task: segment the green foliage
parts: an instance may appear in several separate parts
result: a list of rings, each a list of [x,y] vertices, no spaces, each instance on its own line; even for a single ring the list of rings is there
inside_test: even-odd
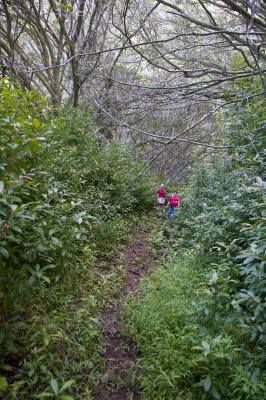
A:
[[[219,161],[213,171],[208,171],[205,167],[197,176],[191,187],[187,202],[180,214],[180,223],[183,246],[193,246],[199,253],[210,252],[214,253],[218,256],[217,269],[217,275],[220,280],[219,286],[224,293],[217,303],[226,308],[230,314],[229,320],[234,319],[251,330],[251,340],[256,342],[258,346],[265,343],[265,315],[266,310],[264,306],[265,290],[265,247],[266,226],[265,221],[266,205],[265,192],[266,184],[262,178],[265,172],[264,155],[264,138],[261,127],[265,120],[265,109],[259,107],[256,113],[254,107],[249,105],[254,111],[252,117],[244,109],[237,127],[241,125],[241,131],[234,127],[234,135],[230,132],[234,143],[238,143],[237,150],[228,161]],[[249,132],[247,137],[244,130]],[[192,218],[187,217],[192,214]]]
[[[234,120],[231,113],[222,117],[227,121],[226,134],[234,147],[224,156],[216,157],[211,165],[203,162],[197,166],[182,197],[182,204],[177,217],[163,225],[161,233],[157,234],[153,246],[158,249],[161,241],[169,245],[167,267],[151,276],[150,281],[144,288],[140,306],[129,305],[129,325],[142,354],[140,364],[144,371],[140,379],[146,398],[163,399],[252,399],[265,400],[266,389],[265,385],[266,375],[265,367],[266,317],[265,289],[266,283],[265,263],[266,259],[266,231],[265,216],[266,212],[265,151],[265,99],[258,99],[242,105]],[[170,290],[168,282],[175,282],[182,275],[182,284],[177,281],[175,290]],[[171,309],[174,326],[169,326],[168,320]],[[180,366],[185,378],[181,379]],[[152,382],[161,383],[152,386]],[[187,275],[182,274],[185,268]]]
[[[1,309],[4,315],[13,310],[14,306],[19,295],[26,292],[30,295],[31,287],[36,281],[44,280],[49,281],[46,272],[56,267],[56,258],[64,257],[61,242],[56,238],[55,231],[50,229],[49,224],[54,223],[60,232],[60,216],[56,214],[48,202],[40,201],[36,179],[33,167],[38,159],[38,153],[43,145],[44,140],[41,122],[45,126],[43,112],[44,100],[35,93],[26,93],[19,89],[12,89],[7,81],[2,81],[0,97],[0,121],[1,137],[0,141],[1,153],[0,167],[1,171],[0,184],[1,193],[0,202],[0,251],[2,258],[0,266],[0,291]],[[2,332],[1,339],[3,343],[5,333]]]
[[[11,88],[8,82],[2,82],[1,103],[1,129],[4,134],[1,138],[1,164],[2,178],[0,187],[1,193],[1,239],[0,250],[3,260],[1,267],[1,295],[2,305],[5,312],[11,308],[17,295],[25,290],[29,291],[35,281],[44,280],[49,283],[51,275],[57,277],[60,267],[69,267],[69,259],[73,259],[73,246],[77,248],[84,242],[91,242],[93,248],[102,254],[105,246],[108,254],[113,244],[121,241],[128,229],[127,220],[121,222],[122,217],[129,216],[128,220],[133,219],[136,214],[144,211],[151,206],[150,193],[145,177],[141,177],[131,188],[130,183],[140,170],[140,166],[136,166],[128,161],[128,153],[114,143],[105,149],[100,148],[97,139],[90,134],[91,129],[88,115],[83,111],[67,111],[53,121],[48,127],[42,115],[44,102],[37,94]]]
[[[91,127],[88,112],[84,110],[68,110],[54,121],[55,129],[43,158],[43,169],[49,169],[48,182],[50,186],[44,196],[59,207],[61,214],[66,214],[66,220],[73,219],[75,224],[74,235],[75,240],[93,242],[97,254],[103,255],[108,253],[114,244],[119,242],[124,238],[130,224],[130,220],[153,207],[151,189],[147,181],[147,176],[141,176],[133,185],[132,182],[141,170],[141,165],[134,164],[129,161],[128,151],[117,144],[113,143],[102,149],[97,138],[90,134]],[[40,185],[42,189],[47,179],[46,174],[40,174],[42,178]]]
[[[177,258],[168,260],[165,266],[160,268],[142,283],[141,290],[141,299],[129,299],[126,310],[129,322],[128,329],[138,344],[142,356],[139,361],[140,368],[144,370],[140,378],[144,399],[185,399],[230,398],[230,387],[225,388],[234,372],[234,364],[240,359],[240,352],[232,339],[225,330],[218,335],[212,337],[197,324],[198,311],[195,305],[195,291],[200,289],[204,269],[203,259],[196,256],[191,252],[185,259]],[[222,398],[218,393],[223,393]]]
[[[101,365],[99,354],[101,339],[97,314],[104,303],[102,293],[107,296],[114,292],[109,287],[117,287],[112,280],[119,280],[119,267],[115,274],[106,269],[104,275],[95,266],[97,258],[111,259],[116,246],[125,240],[126,236],[135,220],[152,207],[152,188],[146,176],[142,175],[136,180],[142,166],[131,162],[128,150],[114,143],[102,149],[94,134],[89,112],[83,109],[65,110],[58,116],[36,92],[24,92],[3,79],[0,94],[0,147],[1,151],[0,168],[0,297],[1,317],[0,344],[1,368],[4,372],[0,387],[7,399],[16,397],[31,398],[36,394],[40,398],[49,397],[67,399],[68,393],[76,399],[89,397]],[[95,284],[86,286],[86,294],[80,292],[77,288],[90,280]],[[103,284],[100,290],[97,282]],[[30,312],[24,307],[26,303]]]
[[[58,387],[57,398],[68,395],[76,399],[91,399],[91,392],[103,368],[103,360],[100,354],[103,344],[98,314],[108,297],[112,296],[121,283],[123,275],[122,270],[118,265],[114,270],[102,271],[96,266],[92,266],[90,260],[84,260],[84,264],[80,264],[77,269],[73,269],[66,275],[64,279],[48,287],[43,284],[36,289],[33,297],[24,303],[20,325],[16,327],[15,332],[20,352],[15,368],[12,362],[3,366],[3,370],[9,369],[13,371],[13,376],[9,386],[6,399],[20,397],[24,399],[43,398],[52,392],[55,399],[55,388]]]

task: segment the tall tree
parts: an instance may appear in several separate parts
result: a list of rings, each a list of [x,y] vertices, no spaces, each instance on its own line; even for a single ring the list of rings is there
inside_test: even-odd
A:
[[[265,14],[265,4],[261,1],[243,2],[219,1],[183,1],[177,2],[160,0],[152,2],[125,1],[120,3],[121,25],[116,24],[117,30],[124,35],[127,58],[132,63],[132,53],[129,48],[136,52],[135,63],[138,58],[139,74],[132,80],[124,79],[116,80],[116,84],[127,89],[130,94],[135,96],[121,121],[127,122],[130,108],[135,111],[129,124],[132,130],[139,133],[138,137],[141,143],[151,142],[154,150],[145,148],[144,153],[150,158],[159,153],[161,158],[166,153],[165,159],[159,161],[159,166],[172,164],[169,160],[177,158],[182,171],[185,161],[188,166],[192,161],[191,152],[194,145],[212,149],[218,148],[213,141],[218,138],[213,125],[215,112],[238,103],[241,107],[242,102],[251,97],[265,95],[265,40],[266,26],[263,18]],[[247,84],[256,79],[256,85]],[[183,156],[181,164],[179,155]],[[191,155],[186,158],[184,154]]]
[[[37,88],[42,91],[46,90],[50,95],[54,104],[59,105],[64,95],[68,94],[74,106],[78,104],[79,92],[84,80],[79,67],[80,58],[79,54],[85,51],[94,51],[98,45],[101,46],[102,40],[102,30],[103,16],[107,8],[107,1],[71,0],[39,0],[13,1],[1,0],[0,25],[0,52],[3,75],[9,70],[10,77],[19,79],[24,86]],[[95,67],[100,57],[95,57],[89,61]]]

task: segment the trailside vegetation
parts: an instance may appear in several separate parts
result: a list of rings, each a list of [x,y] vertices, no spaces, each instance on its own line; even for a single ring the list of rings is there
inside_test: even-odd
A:
[[[265,99],[257,99],[243,104],[234,117],[231,112],[222,116],[227,122],[226,133],[233,147],[225,154],[209,164],[203,161],[198,164],[182,197],[182,204],[177,217],[164,225],[151,244],[156,250],[163,244],[169,246],[163,266],[143,282],[141,298],[129,300],[126,308],[129,330],[135,339],[140,353],[139,365],[142,370],[139,379],[144,399],[182,399],[187,400],[214,399],[219,400],[266,399],[265,345],[266,341],[266,305],[265,298],[266,276],[265,266],[266,258],[266,236],[265,161]]]
[[[1,310],[0,349],[0,397],[7,399],[17,398],[32,399],[49,397],[64,400],[89,398],[103,362],[99,354],[102,347],[98,314],[108,298],[120,283],[122,275],[119,263],[111,269],[105,260],[112,260],[116,247],[126,239],[133,223],[153,207],[151,194],[153,189],[148,177],[141,174],[143,166],[139,163],[133,163],[127,147],[114,143],[103,147],[96,127],[92,124],[89,110],[81,107],[76,109],[64,109],[59,113],[38,93],[31,91],[26,92],[5,79],[1,81],[0,102],[0,157],[0,304]]]

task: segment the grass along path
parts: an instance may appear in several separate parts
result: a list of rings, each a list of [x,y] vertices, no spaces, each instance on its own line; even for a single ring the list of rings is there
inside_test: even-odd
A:
[[[102,328],[105,340],[104,355],[106,366],[105,370],[94,392],[93,396],[94,400],[135,400],[140,399],[140,395],[134,384],[134,379],[136,372],[135,360],[136,358],[134,344],[131,339],[123,334],[123,313],[122,311],[125,297],[129,294],[138,294],[139,281],[142,275],[146,275],[148,271],[153,269],[155,265],[155,261],[154,257],[149,250],[147,240],[149,235],[149,231],[145,229],[140,229],[132,237],[132,242],[126,246],[124,252],[123,263],[125,270],[125,278],[124,283],[115,297],[113,302],[106,307],[102,314]]]

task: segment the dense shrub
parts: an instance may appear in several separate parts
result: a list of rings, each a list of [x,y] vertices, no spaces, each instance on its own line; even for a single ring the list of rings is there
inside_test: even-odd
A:
[[[131,162],[127,148],[115,143],[101,148],[99,137],[95,136],[89,112],[81,108],[75,110],[67,109],[58,114],[36,92],[25,92],[3,79],[0,94],[0,148],[1,152],[0,167],[0,252],[1,256],[0,273],[0,298],[1,316],[0,345],[1,367],[6,375],[15,368],[18,373],[0,379],[0,389],[6,393],[6,399],[21,396],[26,399],[46,391],[51,396],[62,397],[72,384],[71,379],[88,374],[95,379],[93,371],[99,363],[98,351],[101,347],[96,315],[100,308],[99,303],[95,309],[86,301],[80,300],[79,286],[85,286],[92,296],[96,289],[95,277],[99,273],[98,282],[106,282],[99,271],[93,266],[97,257],[109,258],[116,245],[124,241],[132,223],[153,206],[151,194],[152,187],[146,175],[139,174],[143,166]],[[82,380],[89,392],[88,378],[77,381],[76,398],[81,395]],[[22,306],[26,303],[31,311],[27,313]],[[76,286],[69,281],[69,276],[76,282]],[[91,358],[90,367],[86,363],[86,359]],[[87,280],[95,281],[92,288]],[[28,303],[27,296],[35,299]],[[77,352],[76,361],[73,352]]]
[[[129,307],[129,324],[142,353],[140,364],[144,370],[140,379],[146,398],[163,399],[224,399],[266,399],[265,378],[266,307],[265,296],[266,276],[265,267],[266,247],[265,243],[266,233],[265,215],[266,211],[265,152],[265,100],[257,100],[238,110],[236,122],[230,113],[226,130],[233,147],[226,155],[215,156],[211,165],[202,161],[196,168],[182,197],[182,205],[177,216],[163,226],[162,233],[169,246],[167,268],[152,276],[144,288],[141,307]],[[169,314],[174,322],[172,327],[168,324]],[[175,287],[168,288],[169,282],[176,282]]]
[[[182,257],[175,257],[171,254],[165,265],[143,281],[140,293],[140,298],[129,298],[126,308],[127,328],[138,345],[139,354],[139,382],[144,399],[214,399],[265,399],[265,373],[258,368],[257,360],[249,357],[244,342],[249,340],[249,333],[245,327],[226,323],[222,318],[221,313],[226,314],[220,300],[226,293],[219,290],[216,300],[210,298],[214,286],[222,283],[213,271],[211,280],[205,285],[204,281],[216,258],[197,255],[192,250]]]

